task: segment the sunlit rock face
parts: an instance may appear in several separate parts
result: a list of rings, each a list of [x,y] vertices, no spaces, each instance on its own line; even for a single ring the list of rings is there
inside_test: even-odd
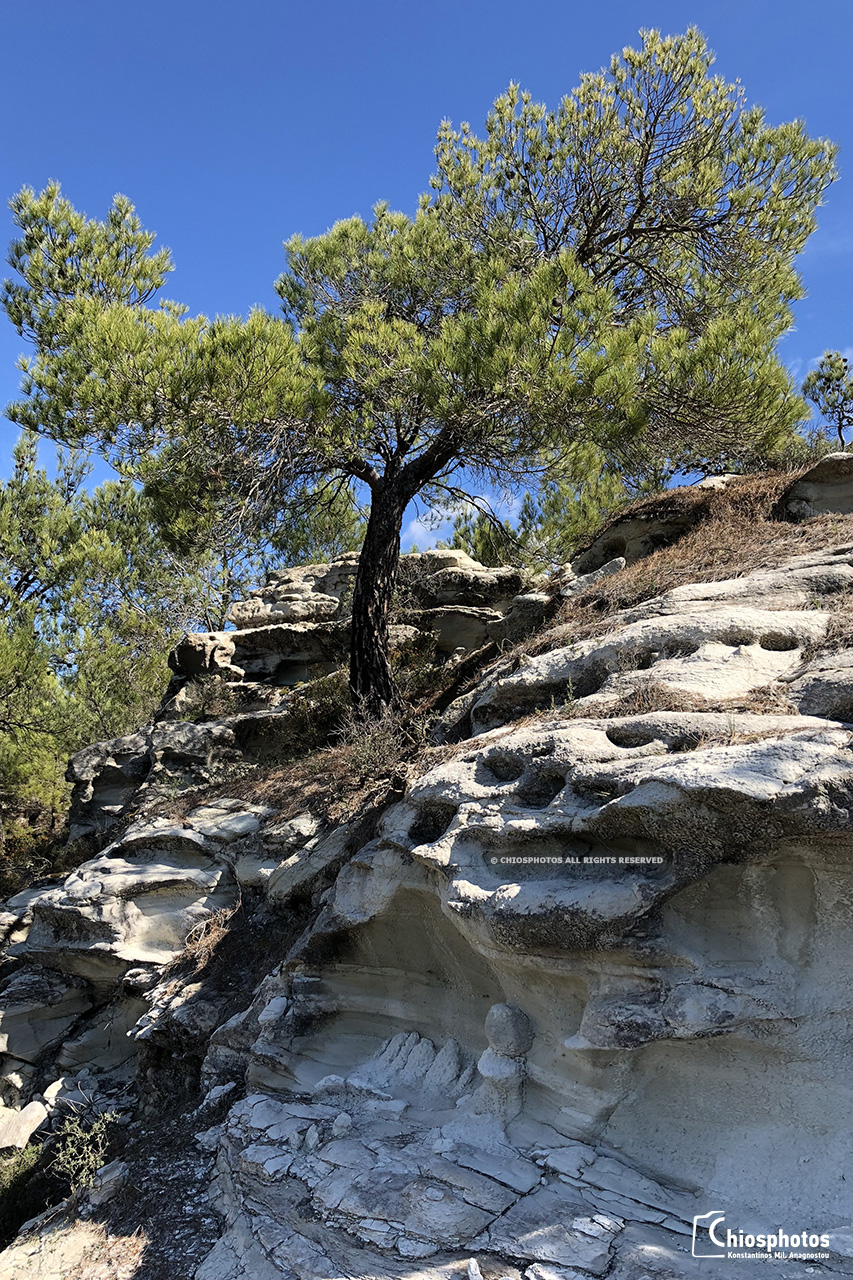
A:
[[[427,773],[385,817],[381,834],[344,867],[317,923],[243,1017],[214,1035],[207,1065],[210,1083],[244,1072],[250,1096],[229,1118],[220,1158],[219,1201],[263,1252],[262,1203],[285,1235],[266,1257],[282,1261],[305,1228],[306,1207],[327,1225],[321,1245],[333,1274],[406,1275],[405,1258],[428,1258],[423,1275],[444,1275],[448,1247],[510,1262],[535,1278],[537,1264],[601,1275],[630,1247],[630,1223],[662,1229],[675,1265],[694,1215],[718,1206],[748,1224],[803,1217],[837,1230],[850,1218],[844,1171],[850,1152],[850,1130],[832,1120],[848,1102],[853,1078],[848,1045],[853,991],[849,936],[852,772],[850,728],[804,717],[741,715],[734,730],[720,714],[656,714],[611,720],[560,720],[480,736],[475,747]],[[384,1252],[363,1271],[354,1270],[351,1240]],[[316,1258],[299,1276],[318,1275]]]
[[[134,734],[88,746],[71,758],[66,778],[73,784],[70,819],[72,839],[109,830],[147,793],[213,783],[263,762],[275,761],[287,747],[289,700],[297,687],[344,668],[348,659],[352,592],[358,565],[358,553],[349,553],[330,562],[270,572],[266,585],[231,607],[228,619],[234,630],[186,634],[168,657],[173,677],[154,722]],[[390,630],[392,647],[429,635],[441,660],[530,632],[555,610],[560,600],[553,592],[529,590],[542,581],[514,568],[486,568],[461,551],[448,549],[401,556],[399,601]],[[212,680],[232,708],[209,715],[198,700]]]
[[[492,673],[454,714],[473,730],[385,813],[377,838],[343,864],[316,920],[247,1010],[214,1033],[204,1068],[209,1085],[243,1079],[250,1096],[233,1111],[222,1132],[216,1194],[230,1228],[199,1274],[202,1280],[235,1276],[250,1262],[275,1274],[451,1277],[463,1262],[489,1276],[547,1280],[607,1274],[631,1279],[705,1274],[690,1253],[694,1215],[718,1209],[747,1231],[805,1219],[832,1237],[831,1270],[853,1275],[848,1245],[850,1126],[836,1122],[852,1098],[849,1041],[853,986],[849,946],[853,732],[844,715],[847,665],[834,640],[833,606],[853,576],[853,549],[844,546],[732,581],[681,588],[615,618],[607,634]],[[700,710],[613,715],[615,704],[651,676],[658,690],[690,692]],[[785,715],[744,710],[757,693],[791,708]],[[807,1263],[775,1263],[798,1276]]]
[[[853,1276],[850,1190],[853,986],[849,925],[853,908],[853,683],[843,607],[853,581],[853,546],[844,544],[728,581],[685,585],[606,620],[599,634],[529,655],[503,654],[443,717],[428,764],[366,835],[219,793],[187,806],[180,820],[141,820],[63,881],[13,898],[0,918],[14,961],[0,1023],[6,1131],[16,1141],[84,1062],[109,1073],[154,1044],[176,1058],[191,1039],[208,1098],[229,1099],[216,1123],[186,1120],[204,1152],[216,1153],[215,1201],[223,1233],[194,1280],[585,1280],[667,1280],[723,1274],[691,1254],[694,1216],[716,1211],[737,1231],[814,1230],[829,1236],[825,1274]],[[175,981],[170,964],[197,929],[242,898],[258,903],[287,944],[271,950],[234,1009],[197,978]],[[474,612],[522,607],[514,578],[474,581],[480,568],[438,562],[419,608],[436,616],[464,570]],[[78,757],[79,786],[133,788],[132,750],[147,751],[152,770],[169,762],[145,735]],[[203,772],[240,762],[237,717],[181,739]],[[350,561],[308,585],[345,606]],[[774,1277],[805,1277],[811,1262],[774,1259]],[[281,614],[291,580],[257,599]],[[740,1276],[767,1276],[767,1261],[737,1260]]]

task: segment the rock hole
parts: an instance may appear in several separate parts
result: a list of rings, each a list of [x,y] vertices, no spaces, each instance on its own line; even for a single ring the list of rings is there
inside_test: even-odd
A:
[[[525,763],[517,757],[511,755],[496,753],[487,757],[484,761],[485,766],[497,782],[508,782],[517,780],[524,773]]]
[[[755,643],[755,637],[745,632],[733,631],[722,637],[724,643],[734,648],[751,645]]]
[[[686,642],[683,642],[665,647],[656,657],[664,657],[668,659],[689,657],[698,652],[699,648],[699,644]]]
[[[416,844],[429,844],[435,842],[448,830],[457,812],[456,807],[448,803],[436,802],[420,808],[416,817],[408,832],[410,839]]]
[[[606,737],[614,746],[627,749],[645,746],[655,741],[656,735],[652,732],[645,728],[634,728],[630,726],[619,725],[606,729]]]
[[[798,640],[788,635],[772,632],[761,636],[759,643],[761,648],[767,651],[776,652],[784,652],[794,650],[798,648],[799,644]]]
[[[538,771],[528,775],[523,781],[516,793],[518,803],[523,807],[533,809],[545,808],[566,787],[566,777],[554,771]]]
[[[581,573],[587,573],[592,572],[602,567],[614,559],[625,556],[628,543],[624,537],[617,536],[609,539],[582,558]]]

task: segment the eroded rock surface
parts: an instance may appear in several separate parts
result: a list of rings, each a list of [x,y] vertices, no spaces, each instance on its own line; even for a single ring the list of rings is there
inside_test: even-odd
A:
[[[853,1275],[850,1193],[853,970],[849,947],[853,845],[853,677],[842,609],[853,579],[853,546],[841,545],[728,581],[685,585],[608,619],[600,634],[521,659],[501,657],[448,717],[458,741],[442,745],[366,839],[237,799],[201,800],[180,823],[141,821],[63,882],[13,899],[3,917],[18,964],[4,1017],[10,1101],[49,1108],[60,1091],[43,1088],[47,1062],[78,1070],[87,1042],[96,1057],[95,1031],[106,1010],[132,1054],[187,1041],[203,1051],[196,1140],[217,1166],[212,1193],[223,1231],[194,1280],[404,1280],[584,1280],[674,1280],[722,1273],[691,1253],[694,1217],[717,1211],[736,1232],[811,1229],[830,1236],[825,1258],[773,1260],[774,1276]],[[166,965],[195,928],[243,893],[255,895],[270,915],[295,927],[240,1008],[225,1007],[200,980],[177,982]],[[279,618],[267,627],[323,625],[303,612],[316,595],[345,608],[349,561],[337,569],[271,583],[234,635],[251,635],[258,617]],[[479,611],[519,607],[516,579],[480,581]],[[454,609],[441,596],[470,565],[438,565],[422,611]],[[728,1262],[747,1277],[767,1275],[766,1260]]]
[[[106,832],[146,795],[210,784],[280,756],[290,732],[288,722],[294,690],[344,667],[348,656],[350,607],[358,557],[349,553],[330,563],[272,572],[265,586],[232,607],[229,618],[236,630],[186,635],[168,657],[174,676],[156,721],[135,734],[89,746],[72,757],[66,776],[73,785],[71,804],[71,839]],[[513,640],[538,628],[557,605],[556,592],[529,590],[537,582],[517,569],[484,567],[459,550],[438,550],[401,557],[400,588],[403,599],[390,630],[393,645],[399,646],[423,636],[432,637],[441,660],[480,649],[492,641]],[[233,707],[210,714],[204,709],[202,690],[212,681]]]
[[[199,1274],[203,1279],[237,1276],[248,1261],[264,1275],[450,1276],[464,1263],[469,1275],[671,1277],[706,1273],[690,1252],[694,1216],[718,1208],[749,1231],[805,1217],[833,1236],[827,1270],[853,1274],[845,1233],[851,1207],[842,1174],[852,1153],[850,1127],[825,1121],[845,1105],[852,1084],[845,1028],[853,1014],[853,973],[848,958],[853,728],[842,715],[847,655],[835,653],[834,606],[850,588],[853,548],[841,547],[733,581],[681,588],[614,619],[608,634],[531,659],[514,674],[486,676],[473,704],[474,737],[410,786],[404,800],[386,813],[378,837],[343,865],[318,919],[246,1012],[212,1044],[206,1066],[209,1082],[245,1078],[250,1096],[233,1109],[221,1136],[217,1196],[229,1229]],[[693,695],[702,709],[612,716],[614,705],[650,677],[666,690]],[[789,702],[790,713],[763,714],[743,708],[757,696]],[[798,1276],[808,1263],[775,1263]]]

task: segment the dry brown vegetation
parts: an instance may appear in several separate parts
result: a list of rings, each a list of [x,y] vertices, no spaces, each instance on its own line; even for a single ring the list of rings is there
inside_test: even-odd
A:
[[[761,688],[735,698],[710,700],[698,695],[681,691],[652,678],[639,683],[630,691],[616,701],[602,701],[600,706],[593,704],[569,704],[557,713],[560,717],[564,716],[594,719],[614,719],[640,715],[652,712],[729,712],[783,715],[796,715],[798,710],[784,693],[772,688]]]
[[[611,577],[603,578],[564,604],[556,618],[554,628],[522,648],[530,654],[607,630],[612,615],[687,583],[716,581],[741,576],[758,569],[776,567],[784,559],[848,541],[853,545],[853,515],[824,515],[798,524],[778,519],[778,500],[797,476],[773,473],[737,478],[722,490],[676,489],[666,495],[634,504],[619,514],[619,518],[641,514],[660,518],[688,513],[695,522],[676,542],[657,550]]]

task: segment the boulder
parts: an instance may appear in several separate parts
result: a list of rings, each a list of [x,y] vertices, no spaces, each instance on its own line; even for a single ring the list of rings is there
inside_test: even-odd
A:
[[[34,1100],[20,1110],[16,1110],[0,1107],[0,1150],[11,1147],[25,1148],[32,1137],[48,1118],[48,1111],[41,1101]]]
[[[614,517],[592,541],[572,558],[570,567],[575,576],[583,577],[596,571],[618,558],[630,565],[658,549],[674,542],[695,524],[695,517],[690,507],[672,503],[661,502],[643,510]]]
[[[215,911],[234,902],[237,890],[227,869],[214,860],[203,835],[189,827],[174,826],[167,821],[138,822],[104,852],[76,868],[60,886],[39,898],[33,909],[33,920],[26,940],[10,949],[14,955],[51,969],[100,982],[113,980],[135,966],[164,965],[182,950],[187,934]]]
[[[435,633],[438,652],[449,655],[460,649],[469,652],[481,648],[490,641],[490,633],[502,620],[502,614],[495,609],[469,607],[457,605],[448,605],[424,610],[416,614],[405,615],[414,620],[419,630]]]
[[[84,749],[71,758],[65,776],[72,786],[69,818],[71,839],[108,830],[126,810],[132,800],[138,802],[144,790],[160,786],[181,788],[215,780],[220,770],[240,763],[244,757],[233,728],[240,727],[244,718],[234,717],[229,721],[206,723],[177,722],[148,726],[137,734],[96,744]]]
[[[345,624],[334,622],[295,621],[281,622],[280,615],[262,626],[246,626],[235,632],[187,634],[169,656],[170,669],[181,679],[194,679],[202,675],[216,675],[227,681],[267,682],[282,687],[305,681],[313,675],[326,674],[340,665],[348,650],[348,632]]]
[[[803,520],[827,513],[846,514],[853,512],[853,454],[845,452],[835,452],[827,455],[792,483],[780,498],[778,506],[781,513],[788,519]]]
[[[526,576],[519,570],[512,568],[487,568],[473,565],[469,567],[459,566],[443,568],[420,581],[414,587],[424,607],[430,609],[464,602],[465,606],[486,607],[502,610],[508,609],[513,599],[522,590]]]

